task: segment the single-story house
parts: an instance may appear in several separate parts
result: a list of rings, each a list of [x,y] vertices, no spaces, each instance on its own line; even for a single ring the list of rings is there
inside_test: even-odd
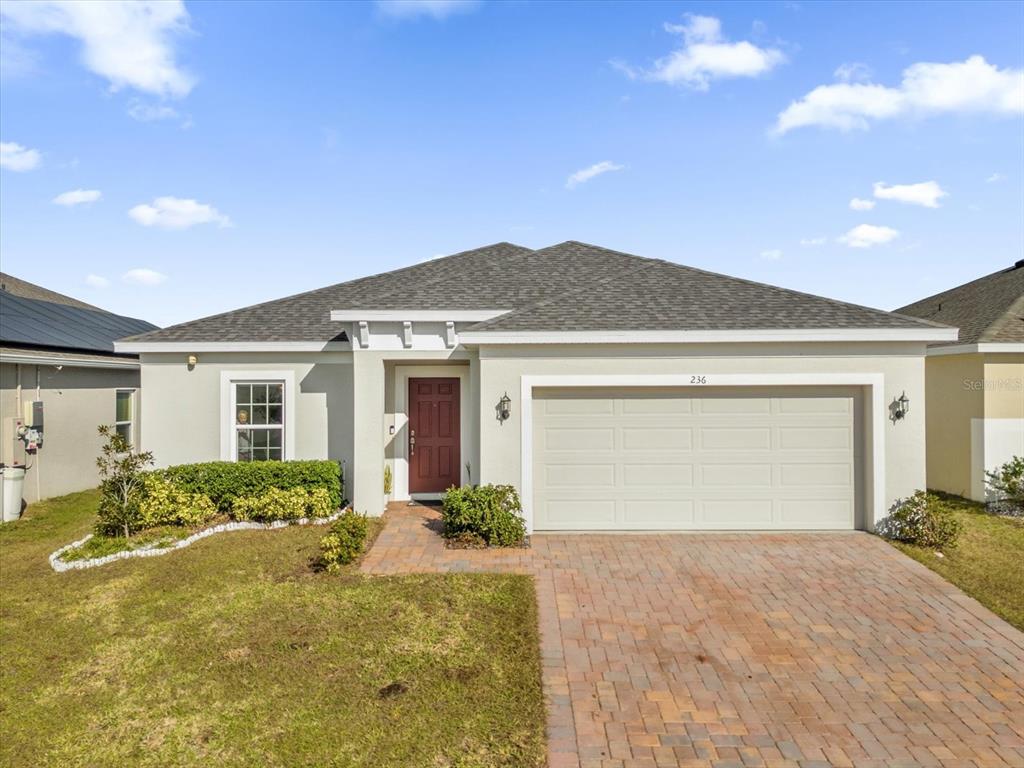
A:
[[[0,463],[27,467],[23,488],[23,499],[28,502],[94,487],[98,484],[96,461],[102,443],[96,428],[102,424],[113,425],[131,441],[137,441],[140,375],[138,355],[114,352],[114,339],[157,328],[151,323],[110,313],[97,307],[0,272]],[[43,439],[33,454],[28,443],[17,435],[25,420],[25,406],[40,402],[30,418],[42,424],[29,424]]]
[[[1024,456],[1024,259],[1010,267],[900,308],[897,312],[960,327],[957,339],[931,342],[927,349],[926,384],[927,475],[929,487],[983,501],[986,497],[986,471],[992,471],[1014,456]]]
[[[505,482],[519,488],[529,530],[818,529],[872,528],[893,501],[925,486],[925,360],[928,343],[956,340],[956,329],[940,324],[571,241],[538,250],[503,242],[118,341],[117,350],[141,355],[143,444],[161,465],[216,459],[335,458],[346,464],[346,491],[357,509],[376,516],[385,508],[385,466],[391,468],[391,500],[435,497],[452,484]]]

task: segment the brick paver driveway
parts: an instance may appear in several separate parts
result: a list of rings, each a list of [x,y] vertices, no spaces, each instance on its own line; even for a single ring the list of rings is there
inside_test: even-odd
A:
[[[365,571],[378,573],[450,570],[511,570],[535,575],[540,610],[550,765],[607,768],[631,766],[1024,766],[1024,636],[937,576],[868,534],[732,535],[537,535],[530,550],[495,552],[446,551],[435,532],[437,513],[422,507],[396,507],[389,512],[387,526],[362,564]]]

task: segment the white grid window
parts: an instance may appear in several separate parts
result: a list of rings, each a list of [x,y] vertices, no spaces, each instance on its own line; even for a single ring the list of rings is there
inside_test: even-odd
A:
[[[278,381],[232,382],[234,431],[235,435],[235,460],[242,461],[283,460],[284,451],[284,382]]]
[[[117,434],[121,435],[129,445],[134,445],[133,424],[133,402],[134,390],[116,390],[115,427]]]

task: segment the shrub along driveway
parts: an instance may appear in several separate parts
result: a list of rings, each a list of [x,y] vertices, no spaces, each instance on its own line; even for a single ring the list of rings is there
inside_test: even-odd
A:
[[[537,588],[548,717],[549,764],[553,767],[696,766],[1024,766],[1024,636],[941,578],[868,534],[732,535],[537,535],[530,551],[446,551],[436,533],[436,512],[421,507],[395,508],[362,569],[378,573],[437,571],[511,571],[534,574]]]

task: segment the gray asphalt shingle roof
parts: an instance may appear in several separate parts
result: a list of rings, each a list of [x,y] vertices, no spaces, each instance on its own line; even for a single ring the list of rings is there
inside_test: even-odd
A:
[[[0,289],[0,342],[12,345],[76,350],[112,354],[114,341],[127,335],[150,331],[158,327],[148,322],[111,313],[101,310],[19,296]]]
[[[897,312],[959,327],[959,339],[955,342],[941,342],[940,345],[1003,342],[1024,342],[1024,259],[1011,267],[983,277],[900,308]]]
[[[330,310],[509,309],[510,313],[471,327],[475,331],[536,330],[540,331],[645,329],[658,330],[786,328],[899,328],[934,327],[934,323],[638,256],[570,241],[536,251],[509,243],[499,243],[408,267],[185,323],[136,337],[130,341],[318,341],[345,340],[344,324],[330,321]]]

